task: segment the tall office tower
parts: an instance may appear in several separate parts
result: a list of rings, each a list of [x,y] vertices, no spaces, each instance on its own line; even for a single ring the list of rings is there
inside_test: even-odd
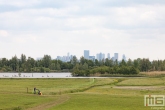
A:
[[[70,61],[70,55],[68,51],[67,56],[67,61]]]
[[[89,60],[95,61],[95,56],[89,56]]]
[[[55,59],[60,60],[62,61],[62,57],[61,56],[57,56],[58,57]]]
[[[118,62],[118,53],[114,53],[114,61],[117,60]]]
[[[108,52],[107,57],[110,61],[110,53],[109,54]]]
[[[62,59],[63,62],[67,62],[67,56],[63,56]]]
[[[102,60],[105,59],[105,54],[102,54]]]
[[[124,53],[122,59],[122,60],[126,61],[126,57]]]
[[[67,54],[68,58],[70,54],[69,55],[69,51]]]
[[[114,57],[113,57],[110,59],[114,61]]]
[[[96,58],[99,62],[99,54],[96,54]]]
[[[85,59],[89,59],[89,50],[84,50],[84,57]]]
[[[70,60],[74,59],[73,58],[73,55],[70,55]]]
[[[101,53],[97,53],[99,54],[96,54],[96,59],[99,61],[103,61],[101,60],[105,59],[105,54]]]
[[[97,61],[101,61],[102,60],[103,54],[101,53],[99,53],[99,60]]]

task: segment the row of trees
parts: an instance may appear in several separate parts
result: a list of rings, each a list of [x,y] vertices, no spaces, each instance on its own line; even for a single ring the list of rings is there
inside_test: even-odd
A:
[[[112,67],[104,66],[98,67],[94,67],[90,69],[86,68],[85,65],[82,66],[78,64],[73,68],[73,75],[76,76],[86,76],[93,75],[97,73],[102,74],[106,74],[104,73],[109,74],[124,74],[122,75],[126,74],[127,75],[132,74],[130,75],[134,74],[138,74],[139,72],[140,71],[136,68],[132,66],[121,66],[123,67],[116,66]]]
[[[23,54],[22,54],[20,59],[16,56],[15,56],[8,60],[9,59],[3,58],[0,60],[0,71],[3,72],[51,72],[60,71],[64,69],[68,69],[69,70],[73,68],[73,64],[72,66],[69,62],[67,63],[57,60],[53,60],[52,61],[51,56],[47,55],[43,55],[45,56],[40,60],[35,60],[35,59],[30,57],[26,58],[27,57]]]
[[[81,57],[79,61],[76,57],[76,56],[73,57],[70,62],[63,62],[59,60],[53,60],[50,55],[44,55],[44,57],[43,58],[39,60],[35,60],[34,58],[29,57],[27,58],[23,53],[19,59],[17,56],[15,56],[10,59],[8,59],[4,58],[0,59],[0,71],[3,72],[48,72],[65,71],[69,71],[73,73],[74,75],[87,76],[91,74],[99,73],[102,74],[106,73],[109,74],[138,74],[140,70],[141,71],[144,72],[153,71],[164,71],[165,69],[165,60],[157,60],[151,61],[148,59],[144,59],[146,58],[141,59],[139,58],[134,60],[128,59],[128,61],[127,61],[122,60],[121,62],[117,61],[118,60],[114,61],[110,59],[105,59],[101,61],[98,61],[97,59],[94,61],[85,59],[84,57]]]

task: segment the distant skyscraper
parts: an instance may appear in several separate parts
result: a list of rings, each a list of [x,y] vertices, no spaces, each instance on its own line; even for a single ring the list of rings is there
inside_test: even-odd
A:
[[[104,59],[105,59],[105,54],[101,53],[98,53],[96,56],[97,60],[100,61]]]
[[[105,54],[102,54],[102,59],[105,59]]]
[[[67,61],[70,61],[70,55],[68,51],[67,56]]]
[[[85,59],[89,59],[89,50],[84,50],[84,57]]]
[[[114,53],[114,61],[117,60],[118,62],[118,53]]]
[[[62,57],[61,56],[57,56],[57,60],[61,60],[62,62]]]
[[[122,60],[126,61],[126,57],[124,53],[122,59]]]
[[[70,60],[74,59],[73,58],[73,55],[70,55]]]
[[[96,58],[99,62],[99,54],[96,54]]]
[[[99,53],[99,61],[101,61],[103,56],[103,54],[101,53]]]
[[[95,61],[95,56],[89,56],[89,60]]]
[[[62,59],[63,62],[66,62],[67,58],[67,56],[63,56]]]
[[[74,55],[70,55],[68,52],[67,55],[68,56],[57,56],[57,58],[55,59],[65,62],[71,61],[71,60],[73,56]]]
[[[113,57],[110,59],[114,61],[114,57]]]
[[[107,57],[110,61],[110,53],[109,54],[108,52]]]

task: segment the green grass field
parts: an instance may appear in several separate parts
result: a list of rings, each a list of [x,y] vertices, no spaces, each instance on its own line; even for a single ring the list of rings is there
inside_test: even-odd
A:
[[[163,77],[161,78],[123,78],[117,79],[105,78],[95,79],[91,78],[87,79],[0,79],[0,110],[134,110],[150,110],[152,107],[144,107],[144,95],[152,94],[163,95],[165,94],[165,78]],[[36,94],[33,94],[33,89],[34,87],[38,88],[44,95],[40,96]],[[28,87],[28,93],[26,92]]]

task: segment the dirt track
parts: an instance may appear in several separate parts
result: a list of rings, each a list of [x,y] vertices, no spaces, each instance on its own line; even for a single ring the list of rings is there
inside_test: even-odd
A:
[[[138,90],[164,90],[165,88],[165,86],[115,86],[112,88],[121,89],[125,89]]]
[[[44,110],[52,107],[63,103],[67,101],[70,97],[65,95],[61,95],[63,96],[60,96],[57,100],[50,102],[42,104],[32,108],[26,109],[29,110]]]

